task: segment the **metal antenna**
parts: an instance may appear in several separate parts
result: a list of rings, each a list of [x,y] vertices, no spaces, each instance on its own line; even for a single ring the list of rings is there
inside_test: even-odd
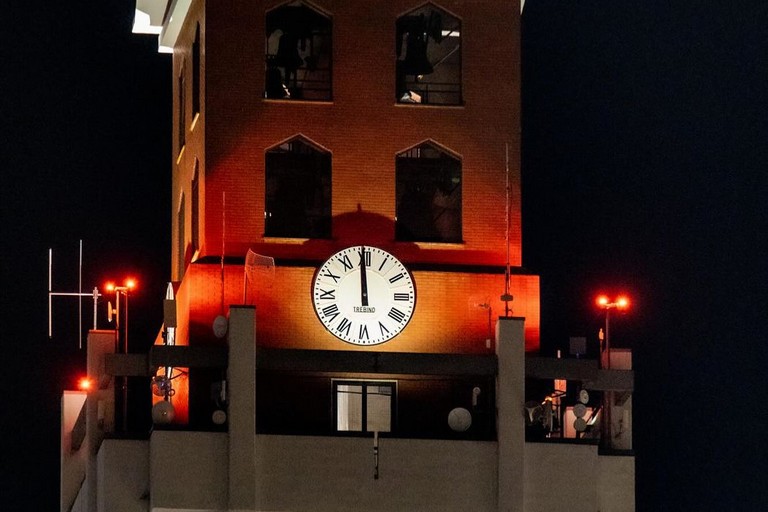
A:
[[[225,258],[226,224],[226,200],[225,191],[222,191],[222,243],[220,263],[221,283],[221,314],[224,315],[225,311],[224,304],[225,300],[224,296],[225,286]]]
[[[505,233],[506,251],[505,284],[504,293],[500,298],[505,304],[505,317],[509,317],[511,310],[508,304],[514,299],[509,290],[511,274],[510,259],[510,192],[509,165],[508,144],[505,144],[505,178],[506,200],[506,210],[505,214],[506,224]]]
[[[83,243],[80,239],[79,245],[78,292],[52,292],[52,249],[49,247],[48,262],[48,333],[49,339],[53,337],[52,328],[52,296],[73,296],[78,297],[79,306],[78,309],[78,337],[79,347],[81,350],[83,346],[82,333],[82,297],[88,296],[93,298],[93,329],[97,330],[97,305],[98,299],[101,295],[96,286],[91,293],[82,293],[82,265]]]

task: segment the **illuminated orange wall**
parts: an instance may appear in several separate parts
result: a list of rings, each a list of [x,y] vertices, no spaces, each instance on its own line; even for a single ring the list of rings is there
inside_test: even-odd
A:
[[[213,261],[224,251],[230,257],[243,258],[248,249],[279,259],[298,261],[300,266],[277,268],[274,286],[256,298],[259,343],[266,346],[353,350],[358,348],[335,339],[318,323],[310,299],[310,284],[315,265],[343,247],[359,244],[382,246],[409,266],[436,270],[414,272],[418,295],[415,317],[403,333],[390,342],[369,350],[483,353],[488,335],[488,309],[473,305],[490,300],[492,321],[502,313],[503,275],[447,272],[457,264],[501,268],[506,262],[506,150],[508,145],[511,194],[510,264],[518,268],[522,263],[520,202],[520,89],[519,6],[506,0],[433,2],[462,20],[462,75],[464,106],[454,107],[395,105],[395,19],[425,2],[410,0],[354,2],[346,0],[323,0],[312,3],[327,11],[333,20],[333,101],[314,103],[263,99],[265,11],[285,2],[231,0],[212,2],[194,1],[174,54],[174,89],[178,73],[185,73],[187,90],[185,105],[174,104],[174,131],[180,106],[187,110],[186,147],[174,147],[173,216],[175,245],[181,195],[185,197],[185,245],[191,240],[191,181],[197,161],[202,178],[200,186],[201,247],[198,254],[182,251],[188,260]],[[264,156],[267,149],[299,134],[332,153],[333,240],[289,240],[264,237]],[[463,244],[402,243],[394,240],[395,186],[395,154],[429,139],[458,155],[462,162]],[[186,269],[183,287],[188,294],[189,328],[180,332],[194,343],[217,343],[210,332],[213,318],[221,312],[221,276],[217,264],[193,264]],[[513,314],[526,317],[526,350],[536,350],[539,337],[538,276],[513,276]],[[198,21],[201,29],[202,113],[193,126],[191,46]],[[226,266],[224,305],[242,303],[242,266]]]
[[[488,353],[494,351],[494,333],[496,319],[504,314],[504,306],[500,299],[503,289],[503,275],[432,271],[413,271],[417,292],[417,302],[414,316],[404,331],[391,341],[377,346],[361,348],[341,341],[329,334],[316,317],[311,300],[311,285],[314,267],[277,267],[273,279],[256,290],[252,287],[245,300],[257,305],[257,342],[260,346],[280,348],[332,350],[352,350],[439,353]],[[216,315],[220,314],[221,292],[220,266],[193,264],[187,269],[187,279],[195,292],[190,298],[192,307],[190,332],[196,333],[193,343],[216,343],[211,326]],[[526,317],[526,351],[536,351],[539,344],[539,282],[536,276],[513,275],[511,287],[514,300],[511,304],[513,316]],[[224,291],[226,304],[241,304],[243,300],[243,267],[228,265],[225,269]],[[489,348],[486,340],[492,340]]]
[[[398,16],[424,3],[411,1],[361,2],[330,0],[316,3],[331,14],[334,24],[333,103],[290,102],[262,99],[265,11],[282,2],[235,1],[207,3],[204,13],[201,3],[195,1],[174,56],[174,88],[179,72],[186,76],[186,147],[174,147],[174,222],[183,192],[185,199],[187,245],[190,237],[191,182],[196,160],[205,179],[201,186],[202,245],[200,256],[221,254],[223,217],[226,221],[226,253],[240,258],[250,246],[263,243],[280,246],[280,240],[264,240],[264,153],[269,147],[300,134],[333,153],[333,213],[335,220],[361,210],[394,221],[395,154],[430,139],[459,155],[463,166],[463,239],[460,250],[442,255],[453,263],[505,264],[505,145],[509,145],[509,156],[512,193],[511,265],[521,265],[519,142],[519,15],[513,2],[500,1],[453,1],[438,5],[462,19],[462,46],[464,107],[447,107],[395,105],[394,100],[395,21]],[[197,21],[201,22],[203,111],[193,128],[191,47]],[[293,258],[310,259],[325,258],[332,249],[320,243],[293,253]],[[391,241],[395,234],[391,222],[382,235]],[[290,245],[274,250],[289,251]],[[221,203],[226,193],[226,209]],[[334,238],[339,238],[334,224]]]

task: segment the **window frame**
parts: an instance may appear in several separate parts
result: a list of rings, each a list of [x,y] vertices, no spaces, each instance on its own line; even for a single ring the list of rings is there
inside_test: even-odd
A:
[[[332,392],[334,430],[336,434],[345,435],[367,435],[377,432],[380,434],[391,434],[396,432],[397,404],[397,380],[382,380],[378,379],[374,380],[360,379],[332,379]],[[361,386],[361,406],[360,429],[356,430],[347,429],[343,430],[339,428],[339,393],[344,393],[339,391],[339,386]],[[386,387],[390,389],[389,416],[389,430],[369,430],[368,403],[367,397],[369,396],[368,387]]]

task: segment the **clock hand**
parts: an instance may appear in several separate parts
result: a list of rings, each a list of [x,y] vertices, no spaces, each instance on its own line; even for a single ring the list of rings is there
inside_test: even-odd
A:
[[[360,277],[361,299],[361,306],[369,306],[368,297],[367,280],[365,260],[365,250],[364,246],[361,246],[360,257]]]

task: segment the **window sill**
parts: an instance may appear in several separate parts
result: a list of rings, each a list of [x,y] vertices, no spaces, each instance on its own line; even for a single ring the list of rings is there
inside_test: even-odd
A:
[[[183,157],[185,151],[186,145],[184,145],[179,152],[179,153],[176,160],[176,165],[179,165]]]

